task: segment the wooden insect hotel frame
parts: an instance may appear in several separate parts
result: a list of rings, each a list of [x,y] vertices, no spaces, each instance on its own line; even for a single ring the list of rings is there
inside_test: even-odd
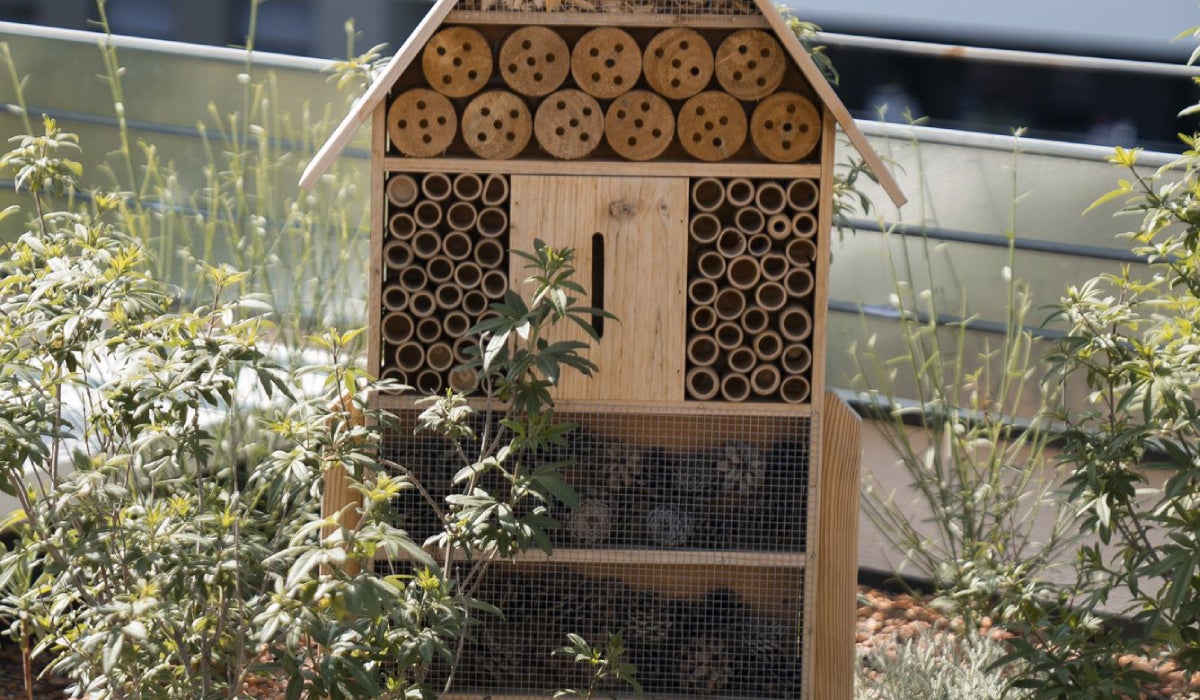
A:
[[[898,205],[904,198],[804,48],[768,0],[439,0],[311,164],[302,184],[312,184],[363,122],[372,122],[372,155],[369,367],[427,392],[473,387],[474,375],[454,369],[464,358],[467,329],[525,275],[508,250],[529,250],[535,238],[576,250],[579,282],[621,322],[607,324],[590,357],[601,368],[598,378],[566,377],[556,388],[557,411],[582,427],[563,455],[579,465],[570,475],[581,502],[562,519],[554,554],[495,565],[482,594],[507,614],[470,635],[456,678],[454,698],[533,698],[576,681],[568,665],[549,655],[570,631],[601,644],[606,632],[621,632],[648,698],[712,697],[793,700],[850,698],[852,693],[859,442],[857,417],[823,387],[835,131],[839,126]],[[445,448],[408,432],[386,436],[384,449],[416,470],[444,469]],[[418,542],[437,526],[401,504],[396,515]],[[411,399],[379,396],[380,404],[411,420]]]

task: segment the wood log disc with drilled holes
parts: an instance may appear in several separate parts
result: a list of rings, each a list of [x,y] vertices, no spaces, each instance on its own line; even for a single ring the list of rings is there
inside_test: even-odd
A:
[[[750,132],[753,143],[762,155],[775,162],[795,162],[809,155],[816,146],[821,132],[819,111],[808,98],[794,92],[781,92],[772,95],[761,101],[754,110],[750,124]]]
[[[653,90],[667,98],[676,99],[686,99],[698,93],[708,85],[713,75],[714,59],[712,49],[699,33],[691,29],[677,27],[661,31],[653,37],[647,46],[644,58],[644,70],[647,82]]]
[[[763,30],[748,29],[735,32],[724,39],[717,49],[715,59],[715,72],[719,83],[728,92],[741,100],[759,100],[774,92],[782,81],[787,65],[784,51],[775,38]]]
[[[627,32],[615,27],[599,27],[588,32],[577,41],[571,54],[571,71],[577,85],[589,94],[600,99],[609,99],[619,96],[633,88],[642,71],[642,54],[636,42]]]
[[[506,38],[500,49],[498,66],[501,75],[508,86],[524,95],[538,97],[546,95],[559,88],[569,73],[571,61],[569,47],[559,34],[549,28],[541,26],[526,26],[516,30]]]
[[[741,104],[731,95],[718,91],[707,91],[690,98],[680,109],[677,126],[680,141],[685,150],[695,158],[711,162],[726,160],[740,149],[746,139],[747,121]]]
[[[646,161],[657,157],[669,146],[673,138],[675,129],[674,115],[667,101],[655,93],[636,89],[613,100],[605,117],[605,135],[612,149],[627,160]]]
[[[487,41],[482,34],[473,28],[459,26],[444,29],[438,32],[427,42],[422,55],[422,67],[426,80],[432,88],[449,97],[464,97],[473,94],[484,87],[490,79],[493,68],[493,56]]]
[[[539,106],[534,119],[534,134],[542,148],[556,158],[570,160],[581,158],[589,154],[600,142],[604,129],[604,117],[599,103],[591,96],[579,90],[567,89],[556,92],[544,99]]]
[[[415,157],[432,157],[444,153],[453,140],[457,130],[457,119],[453,104],[444,96],[427,88],[416,88],[403,93],[392,102],[387,115],[388,134],[393,144],[404,155]]]
[[[462,131],[465,142],[476,155],[489,160],[500,160],[513,158],[526,148],[532,133],[532,118],[524,100],[511,92],[496,90],[482,93],[471,101],[464,110],[462,120]]]

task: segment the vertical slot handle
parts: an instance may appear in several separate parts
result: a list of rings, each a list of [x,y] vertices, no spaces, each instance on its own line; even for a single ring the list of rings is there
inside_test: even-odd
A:
[[[604,310],[604,299],[605,287],[604,283],[605,257],[604,237],[601,233],[597,232],[592,235],[591,277],[592,307],[600,311]],[[592,314],[592,325],[598,337],[602,338],[604,330],[604,316],[599,314]]]

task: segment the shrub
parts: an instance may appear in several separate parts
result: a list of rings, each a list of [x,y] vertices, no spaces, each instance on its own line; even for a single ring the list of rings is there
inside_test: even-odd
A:
[[[860,700],[996,700],[1002,698],[1027,698],[1027,694],[1019,692],[1005,692],[1006,677],[1020,672],[1018,667],[998,669],[997,665],[1005,654],[1006,648],[1002,643],[974,630],[958,635],[926,628],[916,637],[902,644],[878,646],[861,655],[856,681],[856,697]]]

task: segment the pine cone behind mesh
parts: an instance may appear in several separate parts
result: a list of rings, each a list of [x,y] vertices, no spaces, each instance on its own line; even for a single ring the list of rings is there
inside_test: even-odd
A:
[[[681,652],[678,665],[678,681],[682,692],[706,695],[715,695],[723,693],[735,682],[736,660],[731,644],[727,639],[715,634],[704,634],[688,640]]]

